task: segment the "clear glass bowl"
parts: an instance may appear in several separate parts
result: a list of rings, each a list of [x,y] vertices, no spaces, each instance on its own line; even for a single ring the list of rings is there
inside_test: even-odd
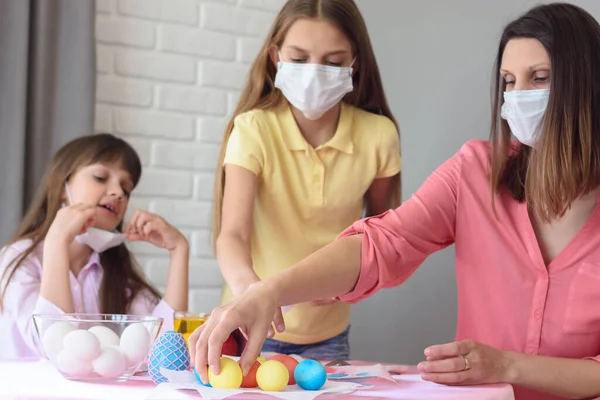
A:
[[[76,313],[60,315],[32,315],[36,329],[39,349],[62,376],[70,380],[84,381],[121,382],[128,380],[143,365],[150,353],[163,323],[163,318],[129,315],[105,314],[81,314]]]

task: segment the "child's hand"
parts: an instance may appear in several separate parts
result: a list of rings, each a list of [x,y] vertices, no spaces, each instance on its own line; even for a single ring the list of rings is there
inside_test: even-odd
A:
[[[61,241],[67,243],[73,242],[76,236],[87,231],[87,228],[91,227],[94,223],[97,210],[97,206],[82,204],[81,203],[61,208],[52,223],[46,236],[46,241]]]
[[[142,210],[137,210],[133,215],[129,222],[123,231],[127,236],[127,240],[134,240],[145,241],[170,251],[183,245],[187,245],[187,241],[180,231],[175,228],[158,215]]]

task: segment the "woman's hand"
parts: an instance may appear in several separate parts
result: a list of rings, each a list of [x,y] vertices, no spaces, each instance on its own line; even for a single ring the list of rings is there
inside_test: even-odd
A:
[[[166,249],[170,251],[182,246],[188,246],[187,240],[182,233],[159,216],[149,212],[141,210],[136,210],[129,222],[123,231],[127,235],[127,239],[133,241],[146,241],[158,247]]]
[[[456,385],[464,385],[508,382],[511,364],[511,358],[507,356],[507,353],[471,340],[433,346],[425,350],[427,361],[420,363],[418,368],[423,380],[430,381],[441,384]]]
[[[275,331],[282,333],[285,329],[285,324],[281,307],[276,307],[275,314],[273,318],[273,322],[270,327],[267,334],[267,338],[271,338],[275,336]],[[232,292],[235,297],[242,295],[250,286],[261,281],[259,277],[253,274],[253,276],[246,281],[231,287]],[[247,341],[248,338],[246,332],[242,329],[240,331]]]
[[[74,205],[64,207],[58,210],[55,218],[50,227],[46,237],[47,242],[61,241],[68,244],[74,241],[75,237],[86,232],[89,227],[93,226],[96,214],[96,206],[83,204],[79,203]]]
[[[248,340],[240,359],[239,363],[243,370],[245,375],[259,355],[277,307],[277,294],[263,282],[259,282],[252,285],[242,294],[234,298],[231,303],[219,307],[212,311],[211,315],[207,321],[193,332],[189,339],[192,360],[203,382],[208,382],[208,375],[207,365],[215,375],[220,372],[220,357],[223,344],[234,330],[239,329],[243,331]]]

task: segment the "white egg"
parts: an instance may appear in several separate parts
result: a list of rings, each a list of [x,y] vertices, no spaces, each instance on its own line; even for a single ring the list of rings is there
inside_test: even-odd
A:
[[[74,325],[69,322],[61,321],[53,324],[46,329],[43,335],[42,341],[45,352],[49,359],[55,359],[62,350],[63,348],[63,340],[66,335],[76,329]]]
[[[125,357],[118,347],[107,347],[102,349],[100,354],[93,362],[93,367],[94,371],[103,377],[111,379],[117,378],[120,375],[126,370],[127,366]]]
[[[91,361],[85,361],[77,358],[72,355],[69,350],[65,349],[59,353],[56,362],[56,366],[58,370],[74,378],[84,378],[88,376],[92,373],[92,365]]]
[[[147,357],[151,347],[151,337],[149,332],[143,324],[139,323],[130,325],[126,328],[121,335],[120,342],[120,348],[126,357],[128,362],[128,366],[131,366],[135,364],[140,363]]]
[[[118,335],[114,331],[107,327],[103,326],[96,326],[87,330],[94,334],[99,340],[102,348],[114,346],[119,346],[120,341]]]
[[[69,333],[64,337],[63,342],[64,349],[69,351],[70,355],[84,361],[91,361],[100,353],[101,347],[99,339],[92,333],[86,330],[76,330]]]

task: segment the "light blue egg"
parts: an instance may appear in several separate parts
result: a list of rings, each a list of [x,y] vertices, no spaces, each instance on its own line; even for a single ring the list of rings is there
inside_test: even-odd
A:
[[[190,363],[190,356],[186,341],[182,334],[174,331],[166,331],[154,343],[148,364],[148,372],[154,383],[158,384],[163,382],[167,382],[167,378],[160,373],[160,368],[178,371],[188,370]]]
[[[197,371],[195,365],[194,368],[194,374],[198,382],[202,385],[207,387],[211,387],[213,386],[209,383],[204,383],[201,378],[198,372]]]
[[[327,375],[325,367],[317,361],[311,360],[304,360],[297,365],[294,371],[294,378],[299,387],[305,390],[319,390],[326,382]]]

